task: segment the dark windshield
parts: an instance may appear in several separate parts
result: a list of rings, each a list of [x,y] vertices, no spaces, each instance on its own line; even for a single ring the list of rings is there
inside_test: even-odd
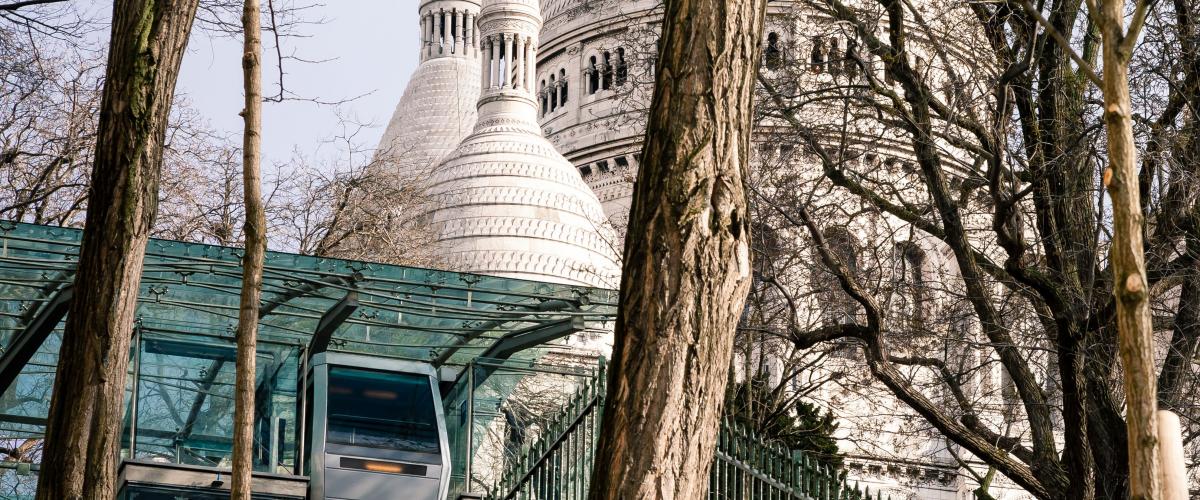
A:
[[[339,444],[439,454],[440,450],[434,402],[429,376],[338,367],[331,367],[329,379],[328,410],[328,442]]]

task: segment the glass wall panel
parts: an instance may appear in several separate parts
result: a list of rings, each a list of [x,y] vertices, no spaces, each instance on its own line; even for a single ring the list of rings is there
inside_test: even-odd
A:
[[[236,347],[231,341],[215,339],[203,344],[193,338],[147,327],[141,332],[141,353],[133,358],[137,371],[138,398],[136,408],[127,419],[135,427],[133,459],[193,465],[229,467],[232,448],[232,429],[234,414],[233,394],[236,372]],[[294,462],[295,390],[298,348],[264,343],[259,346],[257,365],[254,470],[291,474]]]
[[[500,479],[499,474],[524,455],[527,448],[547,430],[547,425],[579,389],[598,376],[600,359],[584,356],[559,357],[541,356],[535,358],[501,360],[476,358],[444,400],[453,465],[451,481],[451,497],[463,492],[490,493]]]

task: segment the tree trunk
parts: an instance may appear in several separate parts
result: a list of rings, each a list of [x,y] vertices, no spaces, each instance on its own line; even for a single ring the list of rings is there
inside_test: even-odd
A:
[[[1137,24],[1132,25],[1130,34],[1123,27],[1125,0],[1103,0],[1098,12],[1092,12],[1098,17],[1103,44],[1103,83],[1104,113],[1110,165],[1103,178],[1113,204],[1113,235],[1111,253],[1114,289],[1116,299],[1120,357],[1122,362],[1126,395],[1128,444],[1130,471],[1130,497],[1134,500],[1159,499],[1158,454],[1156,409],[1156,380],[1154,364],[1153,341],[1143,241],[1143,220],[1136,163],[1136,145],[1133,134],[1128,77],[1128,67],[1133,45],[1137,37]]]
[[[752,104],[766,1],[667,0],[655,87],[625,245],[624,266],[611,373],[590,494],[591,500],[703,498],[721,415],[734,334],[750,284],[748,208],[742,181],[751,152]]]
[[[113,8],[111,38],[86,218],[75,281],[75,293],[66,322],[46,428],[46,445],[42,456],[37,498],[41,500],[110,499],[114,494],[129,349],[148,234],[156,214],[164,136],[180,65],[199,0],[117,0]]]
[[[250,500],[251,488],[255,401],[256,341],[266,240],[266,224],[261,192],[260,159],[261,129],[261,76],[260,59],[261,49],[258,0],[245,0],[242,17],[244,32],[244,49],[242,59],[244,79],[245,108],[242,113],[244,121],[243,154],[243,174],[245,214],[245,255],[243,259],[243,281],[240,299],[237,341],[234,435],[231,486],[231,500]]]

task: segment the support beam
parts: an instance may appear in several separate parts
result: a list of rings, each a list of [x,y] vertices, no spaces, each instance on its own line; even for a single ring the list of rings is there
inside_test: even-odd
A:
[[[498,339],[490,348],[479,356],[483,358],[500,359],[506,359],[520,351],[556,340],[585,329],[585,323],[582,317],[572,315],[572,317],[549,323],[511,332]]]
[[[191,438],[194,427],[201,415],[206,400],[220,372],[226,363],[226,359],[220,358],[211,361],[205,372],[205,376],[197,382],[196,397],[193,401],[185,421],[173,437],[173,441],[177,443],[187,441]]]
[[[585,320],[577,315],[567,318],[511,332],[501,337],[488,349],[477,358],[483,358],[501,360],[507,359],[520,351],[562,338],[585,329]],[[454,379],[450,380],[444,378],[440,388],[443,396],[447,395],[470,370],[472,365],[468,365],[466,370],[460,371]],[[473,384],[478,384],[487,379],[498,367],[491,364],[478,364],[479,373],[475,377]]]
[[[358,307],[357,292],[349,290],[343,298],[324,313],[310,342],[307,354],[310,360],[313,355],[327,351],[334,332]]]
[[[431,363],[436,367],[441,367],[460,349],[481,336],[509,322],[521,321],[520,316],[503,320],[492,320],[472,327],[469,334],[456,338],[454,345],[443,349]],[[558,299],[541,302],[529,308],[526,316],[535,316],[539,314],[566,311],[579,312],[581,307],[590,303],[586,296],[582,296],[574,300],[566,300]]]
[[[68,285],[56,292],[43,306],[34,318],[28,323],[26,327],[17,333],[0,358],[0,394],[6,392],[21,371],[68,312],[74,289],[72,285]]]

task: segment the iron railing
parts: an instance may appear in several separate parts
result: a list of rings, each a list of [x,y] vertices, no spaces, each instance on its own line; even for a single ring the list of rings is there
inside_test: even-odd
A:
[[[769,443],[750,430],[726,419],[722,423],[710,473],[709,500],[885,500],[883,494],[849,484],[844,474],[798,451],[793,452]],[[549,423],[544,431],[516,460],[511,461],[488,496],[488,500],[583,500],[587,497],[604,396],[605,369],[602,362],[596,378],[586,383]]]
[[[585,383],[554,417],[548,422],[538,438],[505,470],[489,498],[493,500],[581,500],[587,497],[605,390],[606,369],[602,358],[595,377]]]
[[[709,500],[884,500],[882,493],[871,494],[869,489],[861,489],[847,481],[845,474],[798,451],[790,451],[776,444],[768,443],[749,429],[725,419],[722,423],[710,473]]]

